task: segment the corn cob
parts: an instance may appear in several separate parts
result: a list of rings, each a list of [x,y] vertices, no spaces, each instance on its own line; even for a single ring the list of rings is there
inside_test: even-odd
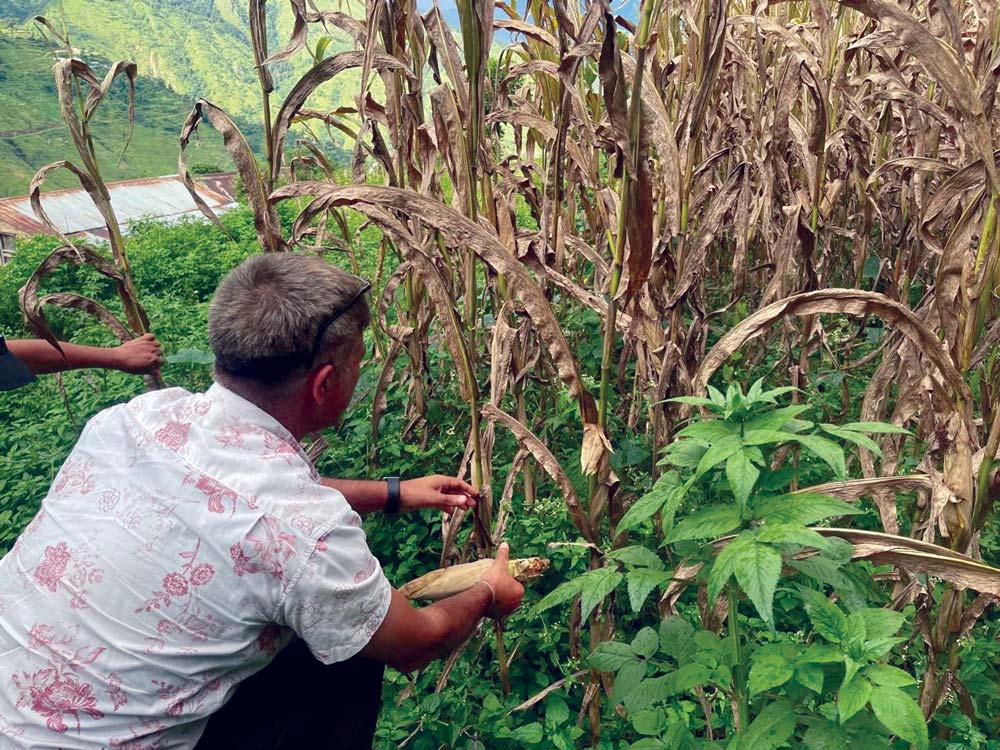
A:
[[[460,593],[472,587],[489,569],[493,564],[494,560],[487,558],[473,562],[457,565],[432,571],[409,582],[400,588],[400,592],[409,599],[438,600]],[[523,583],[539,576],[549,567],[549,561],[544,558],[535,557],[509,560],[509,571],[512,577]]]

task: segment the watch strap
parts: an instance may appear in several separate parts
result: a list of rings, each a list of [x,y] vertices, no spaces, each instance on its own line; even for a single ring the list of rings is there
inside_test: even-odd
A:
[[[386,514],[394,515],[399,513],[401,496],[401,481],[399,477],[392,476],[384,477],[384,479],[387,483],[388,491],[387,501],[384,510]]]

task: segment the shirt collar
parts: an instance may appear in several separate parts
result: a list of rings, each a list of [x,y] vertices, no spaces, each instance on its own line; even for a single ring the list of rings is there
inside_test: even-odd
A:
[[[276,418],[255,404],[222,385],[216,382],[205,392],[207,398],[220,404],[225,411],[233,413],[242,419],[262,429],[272,433],[297,448],[301,454],[305,456],[298,441]]]

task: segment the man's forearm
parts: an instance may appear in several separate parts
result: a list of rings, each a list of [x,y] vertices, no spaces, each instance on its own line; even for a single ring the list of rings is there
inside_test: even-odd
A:
[[[415,647],[415,652],[408,655],[406,662],[396,667],[406,671],[413,671],[449,653],[463,643],[471,636],[493,602],[491,590],[486,585],[474,585],[470,589],[432,604],[417,611],[420,617],[426,620],[427,631],[434,635]]]
[[[118,363],[116,351],[110,348],[94,347],[60,342],[63,354],[45,340],[7,340],[7,345],[9,350],[35,374],[47,374],[82,368],[116,368]]]
[[[388,499],[388,483],[380,480],[356,480],[321,478],[322,484],[337,490],[342,493],[349,504],[357,513],[362,514],[380,511],[384,509]]]

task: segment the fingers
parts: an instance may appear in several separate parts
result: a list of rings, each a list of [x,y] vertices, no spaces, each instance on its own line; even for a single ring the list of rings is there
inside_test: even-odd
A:
[[[463,492],[471,498],[477,498],[480,492],[472,485],[458,478],[454,477],[441,476],[441,489],[446,492]]]
[[[509,546],[507,542],[502,542],[498,548],[495,557],[495,561],[498,563],[507,564],[509,560]]]
[[[455,508],[470,508],[475,507],[476,503],[474,499],[466,495],[444,494],[440,494],[440,501],[443,505]]]

